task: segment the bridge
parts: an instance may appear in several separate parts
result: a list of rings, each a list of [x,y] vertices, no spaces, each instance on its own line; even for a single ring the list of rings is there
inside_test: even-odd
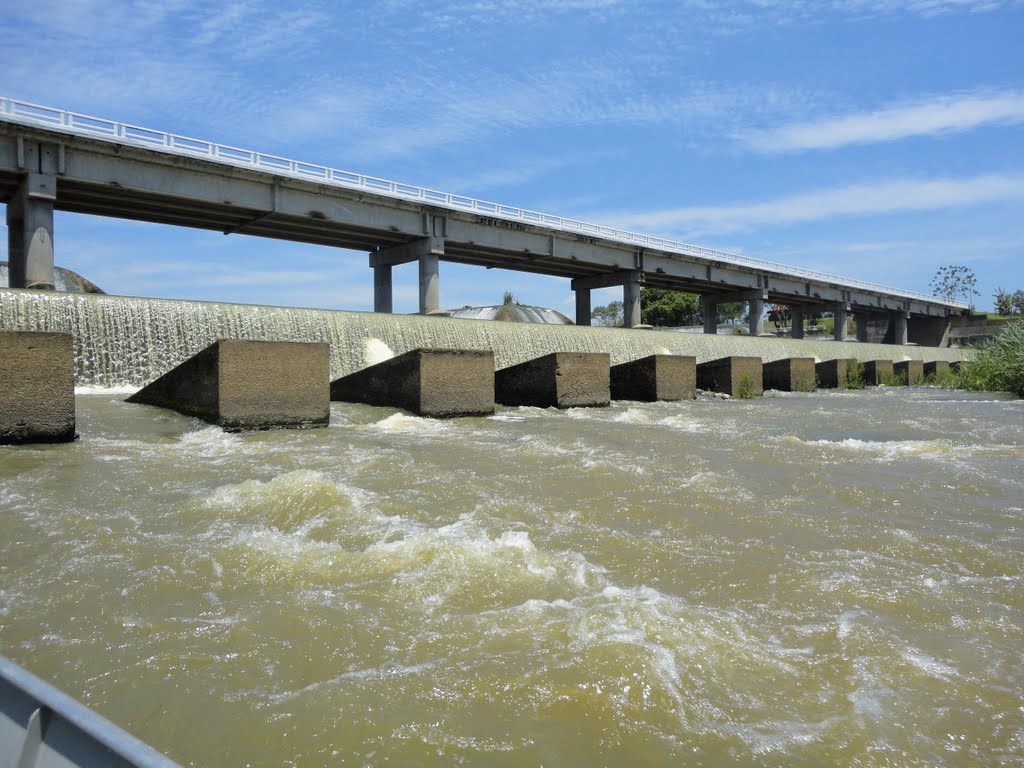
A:
[[[858,339],[868,341],[869,331],[894,343],[937,345],[946,331],[949,316],[969,309],[967,304],[610,227],[444,192],[6,98],[0,96],[0,197],[7,205],[10,287],[53,289],[54,246],[53,212],[62,210],[367,251],[374,278],[374,310],[392,312],[392,267],[413,261],[419,265],[419,312],[439,312],[439,261],[446,261],[568,278],[575,293],[577,325],[591,325],[591,290],[622,285],[626,327],[640,325],[640,289],[649,286],[696,293],[703,302],[706,333],[716,332],[716,305],[726,302],[749,301],[751,335],[761,333],[764,302],[784,303],[792,309],[794,338],[803,336],[802,318],[825,311],[835,314],[835,339],[843,340],[849,312],[856,318]]]

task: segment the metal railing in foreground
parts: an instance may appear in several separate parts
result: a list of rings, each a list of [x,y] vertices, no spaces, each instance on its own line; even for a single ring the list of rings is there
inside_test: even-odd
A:
[[[0,655],[0,764],[20,768],[180,768],[177,764],[77,701]]]
[[[803,278],[928,302],[956,309],[969,309],[966,303],[888,287],[880,284],[848,278],[658,237],[450,193],[267,154],[58,109],[0,96],[0,119],[41,125],[79,135],[105,139],[185,156],[204,158],[213,161],[334,186],[360,189],[387,196],[420,201],[447,208],[540,225],[567,232],[604,238],[678,254],[774,272],[789,277]]]

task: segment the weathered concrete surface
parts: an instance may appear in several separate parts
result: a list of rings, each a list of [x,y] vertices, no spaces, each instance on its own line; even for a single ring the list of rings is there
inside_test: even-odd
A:
[[[815,364],[815,371],[818,388],[845,388],[847,385],[849,366],[851,359],[843,358],[836,359],[819,362]]]
[[[894,372],[902,377],[907,385],[913,386],[920,385],[924,377],[924,363],[920,360],[910,360],[906,361],[898,361],[893,364],[893,368]]]
[[[763,366],[761,357],[741,356],[729,356],[697,365],[697,386],[703,390],[720,392],[734,396],[756,397],[763,394]]]
[[[656,354],[610,367],[610,382],[611,396],[612,400],[669,401],[696,398],[696,357],[690,356]]]
[[[493,414],[495,409],[494,354],[488,350],[416,349],[336,380],[330,386],[330,399],[402,408],[421,416],[444,418],[449,417]]]
[[[951,365],[949,361],[940,360],[923,362],[923,372],[924,376],[931,376],[940,378],[949,374],[951,370]]]
[[[879,359],[879,360],[864,361],[863,366],[864,383],[868,386],[882,384],[883,379],[890,376],[894,373],[892,360]]]
[[[573,407],[606,406],[610,404],[610,356],[606,353],[557,352],[495,371],[495,397],[497,402],[507,405],[517,405],[566,408]]]
[[[809,392],[815,389],[816,376],[814,359],[809,357],[791,358],[763,363],[763,389],[772,389],[784,391],[796,391]]]
[[[329,422],[329,345],[320,343],[275,342],[227,339],[216,342],[149,384],[129,398],[128,402],[159,406],[197,417],[231,431],[326,426]]]
[[[505,368],[558,350],[570,352],[608,352],[614,365],[657,353],[695,356],[698,363],[732,355],[760,357],[766,361],[792,357],[814,357],[821,362],[837,358],[953,360],[972,359],[974,351],[965,349],[846,343],[817,339],[802,340],[648,330],[641,332],[618,328],[541,325],[327,310],[47,292],[0,288],[0,328],[15,330],[49,330],[73,334],[76,347],[76,385],[133,385],[139,388],[172,367],[162,361],[167,354],[174,363],[187,358],[220,338],[330,342],[332,380],[367,367],[382,358],[367,354],[367,342],[381,342],[397,355],[416,348],[493,349],[496,368]],[[161,339],[158,351],[145,339]]]
[[[42,332],[0,331],[0,444],[67,442],[75,439],[74,359],[72,338],[69,334]]]

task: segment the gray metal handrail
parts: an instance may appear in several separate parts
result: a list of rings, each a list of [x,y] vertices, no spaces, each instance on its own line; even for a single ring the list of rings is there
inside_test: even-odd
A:
[[[72,768],[181,768],[176,763],[69,696],[0,655],[0,764],[28,768],[36,766],[56,766]]]
[[[783,276],[803,278],[923,301],[956,309],[969,309],[968,303],[888,287],[880,284],[848,278],[658,237],[450,193],[235,147],[86,115],[0,96],[0,118],[10,122],[40,125],[77,135],[103,139],[190,157],[200,157],[212,161],[340,187],[363,189],[378,194],[408,200],[418,200],[450,209],[535,224],[570,233],[588,235],[651,248],[666,252],[774,272]]]

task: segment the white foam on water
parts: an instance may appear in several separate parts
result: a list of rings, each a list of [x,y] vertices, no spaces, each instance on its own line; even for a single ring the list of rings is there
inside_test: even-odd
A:
[[[446,433],[452,431],[452,425],[446,421],[417,416],[403,412],[397,412],[371,425],[371,428],[384,433],[395,434],[401,433],[408,434],[415,434],[434,435]]]
[[[918,670],[929,676],[945,680],[958,675],[958,671],[954,666],[940,661],[914,648],[904,648],[901,652],[902,658]]]
[[[115,385],[111,386],[91,385],[76,385],[73,393],[77,396],[115,396],[120,397],[134,394],[142,387],[131,385]]]
[[[385,342],[378,338],[373,337],[369,337],[363,340],[363,353],[364,367],[368,367],[393,358],[397,355]]]

